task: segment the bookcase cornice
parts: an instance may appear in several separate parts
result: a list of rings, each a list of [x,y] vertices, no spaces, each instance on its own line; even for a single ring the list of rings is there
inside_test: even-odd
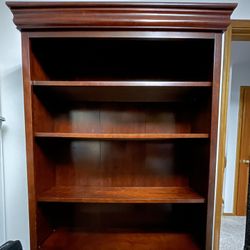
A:
[[[19,30],[42,30],[46,29],[61,30],[75,29],[102,30],[169,30],[199,30],[224,31],[230,23],[230,16],[237,5],[235,4],[219,4],[181,3],[136,2],[6,2],[13,13],[14,17],[14,22]]]

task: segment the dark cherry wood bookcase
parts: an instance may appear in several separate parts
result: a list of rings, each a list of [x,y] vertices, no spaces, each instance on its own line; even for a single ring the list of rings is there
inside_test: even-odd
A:
[[[212,249],[214,194],[218,113],[220,84],[222,34],[229,24],[235,4],[147,3],[110,3],[8,2],[18,29],[22,31],[23,67],[26,123],[31,249],[56,250],[150,250],[154,249],[185,250]]]

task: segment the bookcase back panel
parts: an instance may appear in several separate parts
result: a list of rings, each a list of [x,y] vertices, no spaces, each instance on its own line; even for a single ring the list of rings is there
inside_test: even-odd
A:
[[[214,39],[158,39],[150,38],[146,39],[90,38],[33,38],[31,41],[32,56],[31,61],[31,74],[32,80],[101,80],[158,80],[211,81],[213,76],[213,53]]]
[[[36,164],[36,170],[39,176],[46,176],[52,181],[43,182],[37,179],[38,190],[42,191],[54,186],[62,186],[111,187],[184,187],[192,185],[199,190],[202,195],[206,196],[205,190],[200,187],[195,186],[195,180],[190,184],[190,176],[192,172],[207,173],[200,176],[202,182],[207,183],[208,160],[204,163],[209,143],[206,138],[203,142],[196,142],[197,147],[192,146],[192,140],[185,141],[153,142],[125,141],[88,141],[64,139],[55,139],[45,140],[41,138],[37,142],[37,152],[36,157],[38,160]],[[199,157],[195,156],[199,152]]]
[[[200,101],[187,102],[184,106],[182,102],[160,103],[155,103],[109,102],[104,103],[100,102],[71,102],[56,100],[49,102],[47,97],[42,100],[36,100],[35,107],[41,111],[34,114],[35,122],[35,132],[80,133],[200,133],[209,133],[210,129],[210,105],[209,96],[204,96],[204,100]]]

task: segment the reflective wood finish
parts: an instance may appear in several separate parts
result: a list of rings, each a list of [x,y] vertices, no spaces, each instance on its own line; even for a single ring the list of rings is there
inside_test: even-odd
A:
[[[222,4],[208,3],[204,4],[198,3],[182,3],[138,2],[70,2],[57,2],[53,3],[49,2],[9,2],[7,3],[15,16],[14,21],[19,30],[48,29],[96,29],[114,29],[169,30],[206,30],[221,31],[226,29],[230,22],[230,15],[237,4]]]
[[[32,81],[32,85],[37,86],[83,86],[89,87],[94,86],[100,86],[111,87],[109,86],[119,87],[123,86],[127,87],[131,86],[136,87],[140,86],[161,87],[208,87],[212,86],[212,82],[196,82],[198,81],[191,82],[185,81],[181,82],[167,81],[103,81],[99,80],[101,81]]]
[[[109,133],[111,134],[103,133],[93,133],[95,134],[89,133],[49,133],[40,132],[36,133],[35,134],[36,137],[45,138],[72,138],[87,139],[116,140],[159,140],[170,139],[197,138],[209,138],[209,134],[193,133],[194,134],[180,133],[166,134],[158,133],[152,134],[154,133],[137,134],[133,133],[127,134],[129,133]]]
[[[69,186],[67,187],[63,186],[61,187],[54,187],[48,190],[43,193],[38,197],[38,201],[51,202],[73,202],[96,203],[204,203],[205,199],[187,187],[179,187],[181,188],[173,187],[110,187],[85,187]]]

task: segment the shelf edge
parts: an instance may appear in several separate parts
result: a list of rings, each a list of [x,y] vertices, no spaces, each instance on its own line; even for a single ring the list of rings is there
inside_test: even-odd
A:
[[[210,87],[212,86],[212,82],[208,81],[185,81],[133,81],[31,81],[32,86],[63,87],[116,87]]]

